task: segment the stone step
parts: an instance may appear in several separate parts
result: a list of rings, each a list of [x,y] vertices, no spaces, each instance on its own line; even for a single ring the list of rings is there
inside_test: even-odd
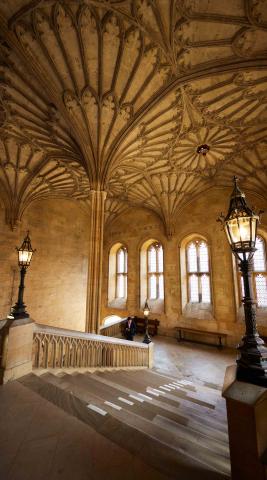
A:
[[[138,422],[151,432],[152,427],[147,422],[152,420],[157,417],[165,418],[158,414],[157,409],[153,410],[153,406],[150,400],[148,405],[145,404],[149,400],[142,399],[136,391],[126,399],[135,405],[126,404],[127,408],[118,400],[117,393],[111,395],[108,389],[103,389],[103,386],[93,379],[88,375],[84,379],[82,375],[71,376],[69,375],[59,378],[49,374],[42,376],[45,380],[64,389],[69,391],[85,402],[94,404],[98,409],[107,411],[132,426],[136,426]],[[202,455],[201,460],[205,459],[207,454],[207,449],[211,451],[209,453],[210,459],[212,456],[211,465],[218,468],[218,460],[217,456],[229,457],[229,447],[220,441],[208,437],[207,433],[202,433],[191,428],[191,427],[180,424],[173,421],[176,426],[174,432],[177,445],[181,448],[187,447],[191,453],[197,448],[197,458],[199,451]],[[173,439],[173,435],[169,435],[170,432],[164,432],[160,432],[160,439],[167,438],[166,443],[172,446]],[[219,466],[221,469],[221,458],[219,458]],[[165,428],[169,426],[166,421]],[[159,426],[164,428],[164,424]],[[205,449],[203,454],[201,449]],[[136,408],[129,408],[134,406]],[[213,458],[214,454],[216,458]]]
[[[173,386],[179,386],[180,389],[186,392],[190,392],[190,395],[195,398],[201,399],[213,405],[217,406],[218,402],[220,403],[222,399],[220,391],[209,388],[200,384],[190,382],[184,379],[178,378],[160,373],[153,370],[145,370],[142,375],[143,376],[138,377],[138,372],[133,372],[134,376],[141,379],[146,382],[150,381],[155,385],[169,385],[170,389]],[[126,374],[127,377],[127,372],[121,372]]]
[[[127,388],[138,390],[144,393],[155,390],[156,394],[160,392],[164,397],[166,402],[174,406],[181,403],[190,407],[202,415],[204,411],[208,415],[213,417],[226,426],[226,417],[224,417],[223,411],[215,409],[216,405],[198,398],[198,397],[178,387],[169,388],[164,385],[159,385],[158,382],[152,384],[152,382],[146,383],[143,377],[143,371],[138,380],[132,380],[131,377],[124,375],[124,372],[110,373],[108,376],[101,372],[95,372],[100,377],[105,378],[112,382]]]
[[[212,428],[214,428],[224,433],[227,433],[227,422],[220,416],[215,417],[210,415],[210,409],[206,409],[187,400],[182,398],[175,398],[174,396],[170,397],[166,392],[155,389],[140,389],[139,392],[149,395],[153,395],[156,399],[154,403],[171,412],[183,415],[204,425],[208,425]],[[127,394],[129,394],[133,392],[132,388],[127,387],[121,383],[116,383],[116,377],[112,377],[101,372],[97,372],[93,375],[100,381],[111,387],[115,385],[118,388]]]
[[[171,387],[166,383],[156,381],[154,382],[147,383],[145,379],[141,377],[135,378],[124,374],[124,372],[111,372],[108,378],[114,379],[116,382],[129,387],[133,385],[134,390],[142,387],[155,387],[163,392],[167,394],[168,393],[187,400],[195,404],[200,405],[209,409],[215,409],[216,404],[209,401],[204,400],[197,395],[196,396],[196,392],[190,392],[182,388],[177,387],[173,386]],[[102,376],[102,371],[98,373]]]
[[[119,411],[107,406],[108,412],[128,425],[139,430],[147,435],[156,439],[160,439],[160,442],[171,448],[177,449],[207,465],[221,473],[230,475],[229,453],[226,447],[224,451],[214,440],[210,442],[203,442],[203,438],[194,431],[194,434],[185,428],[181,429],[177,424],[176,432],[172,431],[165,425],[151,422],[133,413],[126,412],[123,409]]]
[[[125,394],[116,386],[108,386],[104,383],[100,382],[98,378],[91,375],[85,375],[79,374],[74,376],[65,376],[60,379],[70,390],[74,391],[75,387],[85,389],[85,394],[93,394],[104,401],[109,401],[137,414],[151,421],[158,415],[168,418],[180,426],[192,432],[193,436],[195,433],[200,434],[210,442],[210,439],[216,440],[220,444],[228,444],[228,436],[214,428],[200,424],[184,415],[166,411],[162,406],[157,404],[155,397],[147,395],[143,395],[135,391],[131,394]],[[134,399],[133,396],[135,396],[144,401]],[[51,379],[53,383],[56,380]]]
[[[196,449],[195,444],[192,453],[184,447],[182,448],[178,447],[174,448],[175,443],[175,435],[170,446],[163,441],[159,441],[159,434],[164,435],[166,431],[148,421],[137,416],[133,419],[134,414],[129,416],[128,412],[122,412],[125,416],[124,420],[117,418],[116,413],[120,413],[113,409],[112,415],[107,411],[112,407],[108,406],[104,409],[93,408],[94,404],[89,405],[65,389],[65,390],[32,374],[20,379],[23,385],[29,388],[75,417],[87,424],[112,441],[138,456],[144,461],[158,470],[170,476],[174,479],[201,480],[225,480],[229,479],[227,467],[227,462],[223,463],[223,460],[218,458],[216,465],[219,471],[212,467],[210,463],[215,463],[215,454],[210,461],[210,451],[201,449],[202,460],[196,457],[195,451]],[[143,422],[146,424],[146,432],[144,432]],[[130,420],[126,421],[130,416],[132,425],[130,425]]]
[[[160,378],[165,379],[165,383],[170,383],[174,382],[180,384],[182,388],[194,392],[203,393],[209,397],[209,396],[216,401],[219,398],[221,398],[221,391],[218,387],[215,389],[208,386],[202,382],[194,383],[182,377],[176,377],[172,375],[164,373],[158,370],[150,369],[144,371],[143,377],[148,379],[152,379],[154,377],[160,380]],[[134,376],[138,376],[138,372],[132,372]]]

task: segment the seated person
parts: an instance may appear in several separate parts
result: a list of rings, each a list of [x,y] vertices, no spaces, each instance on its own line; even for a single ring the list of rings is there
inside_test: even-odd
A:
[[[132,341],[133,341],[133,338],[136,333],[136,325],[134,319],[134,317],[128,317],[126,324],[125,333],[126,339]]]

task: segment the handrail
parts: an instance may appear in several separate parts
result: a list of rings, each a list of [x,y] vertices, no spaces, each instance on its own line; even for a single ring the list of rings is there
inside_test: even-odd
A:
[[[100,328],[101,335],[112,337],[117,337],[122,335],[122,325],[126,323],[127,319],[126,317],[118,320],[112,321],[114,322],[107,324],[109,325],[102,325]]]
[[[147,367],[151,366],[152,345],[151,347],[143,343],[132,342],[122,339],[113,338],[105,336],[52,327],[46,325],[34,324],[33,352],[33,368],[91,368],[114,367]]]

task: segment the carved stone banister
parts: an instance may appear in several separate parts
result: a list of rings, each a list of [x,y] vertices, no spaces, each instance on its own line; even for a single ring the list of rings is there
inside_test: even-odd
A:
[[[34,328],[33,343],[33,368],[55,368],[59,369],[72,368],[78,369],[81,368],[105,368],[110,367],[114,368],[133,367],[152,367],[152,347],[138,342],[131,342],[121,339],[113,338],[101,335],[91,334],[58,328],[51,327],[44,325],[35,324]]]
[[[105,336],[114,337],[119,337],[123,335],[123,330],[125,326],[126,320],[127,322],[127,317],[121,319],[110,322],[109,324],[103,325],[100,328],[100,334]]]

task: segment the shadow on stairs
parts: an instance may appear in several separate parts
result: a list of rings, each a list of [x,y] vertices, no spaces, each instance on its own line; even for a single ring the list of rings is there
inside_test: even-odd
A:
[[[124,371],[64,374],[54,375],[50,371],[40,376],[31,373],[19,380],[23,385],[92,428],[96,431],[143,461],[169,478],[184,480],[221,480],[230,478],[230,468],[226,413],[224,403],[218,390],[202,385],[195,385],[183,379],[177,379],[149,370],[141,371]]]
[[[125,371],[65,374],[55,375],[46,373],[39,377],[33,374],[23,377],[20,382],[69,414],[79,419],[116,444],[132,453],[157,470],[172,478],[188,480],[230,479],[229,451],[225,407],[218,391],[208,387],[199,385],[195,386],[190,382],[169,377],[150,371],[129,372]]]

